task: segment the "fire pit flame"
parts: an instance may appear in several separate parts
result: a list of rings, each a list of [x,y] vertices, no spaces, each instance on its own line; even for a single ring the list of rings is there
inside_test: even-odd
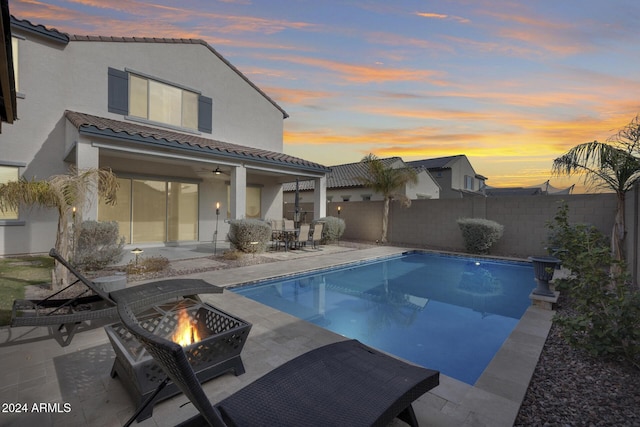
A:
[[[186,310],[182,309],[179,315],[177,327],[171,339],[176,343],[184,347],[192,344],[201,340],[197,329],[195,326],[197,322],[193,319],[190,316]]]

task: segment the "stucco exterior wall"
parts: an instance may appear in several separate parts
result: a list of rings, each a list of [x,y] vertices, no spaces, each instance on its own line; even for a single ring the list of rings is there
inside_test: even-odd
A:
[[[97,148],[89,148],[94,141],[81,135],[64,117],[65,109],[125,121],[125,116],[108,112],[108,68],[127,69],[198,91],[213,100],[212,134],[197,133],[202,137],[278,152],[283,150],[283,113],[210,50],[202,44],[86,41],[71,41],[66,45],[18,29],[14,32],[23,37],[19,42],[19,77],[18,120],[11,126],[7,126],[0,135],[0,160],[23,165],[19,174],[26,179],[44,179],[54,174],[66,173],[70,164],[63,160],[73,142],[85,144],[78,158],[88,166],[99,166],[96,158]],[[115,171],[160,177],[181,177],[200,181],[199,239],[211,240],[215,224],[215,215],[211,213],[209,201],[219,199],[226,204],[226,185],[218,185],[211,179],[194,175],[194,170],[180,164],[162,165],[154,160],[135,158],[128,160],[100,151],[100,166],[111,166]],[[20,223],[0,223],[0,255],[45,252],[54,245],[57,216],[55,210],[34,208],[20,210]],[[277,194],[280,184],[269,180],[260,180],[264,194],[275,199],[263,202],[263,211],[274,216],[282,208],[282,199]],[[225,227],[226,206],[221,212],[219,227]],[[219,228],[219,236],[227,233]],[[95,216],[96,209],[87,216]]]

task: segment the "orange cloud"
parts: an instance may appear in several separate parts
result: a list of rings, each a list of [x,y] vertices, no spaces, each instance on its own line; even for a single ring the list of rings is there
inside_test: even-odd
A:
[[[394,81],[419,81],[423,82],[428,81],[433,84],[443,86],[448,84],[444,79],[444,73],[440,71],[430,70],[405,69],[397,68],[390,68],[379,66],[373,66],[359,65],[323,59],[289,55],[284,56],[268,57],[273,61],[284,61],[317,68],[329,71],[340,75],[344,82],[351,83],[380,83]]]
[[[414,12],[414,15],[426,18],[439,19],[451,19],[457,21],[461,23],[468,23],[471,21],[468,19],[457,16],[444,14],[425,12]]]
[[[320,100],[334,97],[336,94],[326,91],[319,91],[299,89],[291,89],[280,87],[273,87],[263,86],[262,89],[269,94],[280,103],[303,105],[307,105],[312,104]]]

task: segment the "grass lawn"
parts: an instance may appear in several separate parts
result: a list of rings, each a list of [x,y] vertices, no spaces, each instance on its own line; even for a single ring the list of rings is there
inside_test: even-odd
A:
[[[13,300],[24,298],[26,286],[51,282],[51,270],[54,264],[54,259],[47,256],[23,256],[25,257],[7,258],[0,259],[0,325],[7,325],[10,323],[12,306]]]

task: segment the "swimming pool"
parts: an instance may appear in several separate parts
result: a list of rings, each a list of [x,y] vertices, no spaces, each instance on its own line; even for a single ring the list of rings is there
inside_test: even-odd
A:
[[[473,385],[511,332],[530,304],[529,294],[536,287],[532,265],[525,262],[500,261],[430,253],[414,252],[390,258],[232,288],[234,292],[300,318],[347,337],[357,339],[369,345]]]

